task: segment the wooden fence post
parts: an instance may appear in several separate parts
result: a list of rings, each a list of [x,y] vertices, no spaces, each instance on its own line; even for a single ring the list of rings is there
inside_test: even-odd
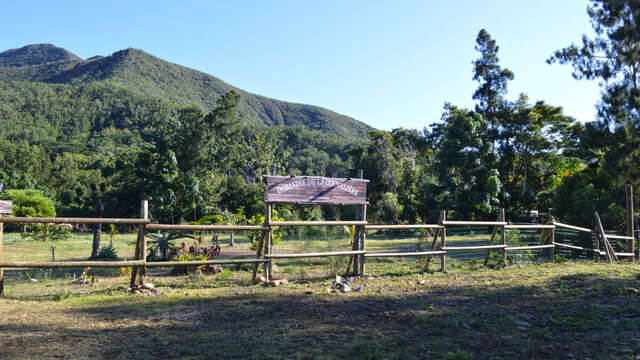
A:
[[[552,264],[553,263],[555,262],[555,246],[553,247],[551,247],[549,252]],[[551,229],[551,239],[550,244],[555,244],[555,227]]]
[[[596,227],[604,244],[607,256],[611,265],[614,261],[619,262],[614,250],[608,240],[601,222],[600,218],[596,210],[594,214],[596,222]]]
[[[600,239],[599,232],[597,226],[594,225],[593,235],[594,241],[594,247],[596,250],[596,262],[599,262],[600,258]]]
[[[359,248],[361,250],[366,250],[366,244],[365,246],[366,237],[365,225],[360,225],[360,240],[361,242]],[[361,254],[360,257],[360,262],[359,275],[364,275],[365,273],[365,254]],[[361,212],[361,220],[366,221],[366,204],[365,204],[361,206],[362,211]]]
[[[140,224],[138,228],[138,235],[139,241],[141,245],[140,254],[140,259],[145,261],[145,265],[142,266],[140,270],[140,284],[142,287],[145,283],[146,273],[146,251],[147,247],[146,230],[146,224]],[[141,201],[141,206],[140,213],[141,219],[148,219],[148,201],[146,200]]]
[[[440,214],[440,218],[439,225],[443,226],[441,240],[441,249],[447,248],[446,247],[446,226],[444,225],[444,221],[446,221],[446,210],[442,210]],[[444,254],[441,254],[441,272],[444,273],[446,272],[446,253],[442,253]]]
[[[361,246],[362,240],[361,241],[362,234],[364,227],[359,226],[355,226],[354,237],[353,239],[352,250],[355,251],[361,250]],[[365,259],[358,254],[354,254],[352,258],[353,258],[353,275],[360,275],[361,265],[361,260]],[[361,221],[365,219],[363,219],[364,205],[358,205],[356,208],[355,221]],[[358,178],[363,179],[363,169],[358,169]]]
[[[0,262],[4,261],[3,248],[3,224],[4,223],[0,222]],[[1,267],[0,270],[0,296],[1,298],[4,294],[4,271]],[[0,214],[0,217],[2,217],[2,214]]]
[[[632,185],[627,185],[626,190],[626,200],[627,220],[626,218],[627,226],[627,235],[634,239],[627,240],[627,251],[633,254],[631,257],[631,263],[635,262],[635,254],[634,222],[634,218],[633,195],[633,190]]]
[[[507,245],[506,240],[506,232],[505,225],[501,225],[500,229],[501,233],[501,244],[505,246]],[[501,220],[502,222],[506,222],[505,208],[501,208],[500,213]],[[507,254],[506,247],[502,249],[503,255],[503,262],[506,267],[507,263]]]
[[[492,245],[494,244],[495,238],[498,230],[498,226],[494,226],[493,229],[490,239],[489,243]],[[483,266],[487,266],[491,252],[490,248],[485,256]],[[496,221],[501,222],[505,221],[504,216],[503,218],[504,214],[501,212],[499,212]]]
[[[273,232],[271,224],[272,220],[272,203],[267,203],[266,209],[265,224],[269,229],[266,236],[264,243],[264,255],[271,255],[272,251],[272,240]],[[272,263],[273,259],[269,258],[269,261],[264,263],[263,268],[263,272],[264,278],[268,281],[272,280],[272,273],[271,275],[272,267]]]
[[[146,235],[145,237],[146,225],[144,224],[138,224],[138,234],[136,243],[135,254],[135,260],[143,260],[145,256],[146,252]],[[143,281],[143,268],[138,266],[134,267],[133,266],[130,283],[130,287],[135,287],[138,274],[140,274],[140,280],[142,285]],[[148,201],[144,199],[141,203],[141,218],[146,219],[148,218]],[[144,269],[146,273],[146,266]]]

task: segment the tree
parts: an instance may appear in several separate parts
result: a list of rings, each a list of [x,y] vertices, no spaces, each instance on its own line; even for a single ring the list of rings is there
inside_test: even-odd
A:
[[[446,104],[443,119],[444,123],[434,128],[433,132],[428,138],[438,146],[434,167],[438,183],[430,185],[437,200],[443,208],[455,210],[458,216],[464,218],[487,215],[496,212],[498,205],[498,200],[497,196],[501,187],[500,181],[496,178],[497,172],[490,167],[495,161],[490,140],[484,137],[483,126],[484,120],[481,114]]]
[[[13,210],[12,215],[18,217],[55,217],[56,215],[54,204],[52,200],[44,195],[43,191],[37,190],[21,190],[11,189],[5,191],[0,195],[0,199],[13,201]]]
[[[503,97],[507,91],[507,85],[509,81],[514,79],[514,75],[509,69],[501,68],[497,55],[499,48],[496,42],[485,29],[481,29],[477,36],[475,50],[480,52],[481,56],[472,63],[474,66],[473,72],[474,72],[473,80],[478,81],[480,85],[473,95],[473,99],[479,102],[476,106],[476,112],[483,115],[488,124],[487,134],[494,144],[498,139],[500,122],[497,115],[503,107],[505,101]]]
[[[640,160],[640,34],[638,30],[640,23],[640,2],[635,0],[593,0],[587,9],[595,34],[594,38],[583,35],[581,45],[572,44],[565,48],[556,50],[546,63],[572,64],[572,74],[576,79],[601,80],[602,96],[597,108],[598,112],[598,124],[588,124],[581,140],[583,147],[590,150],[582,152],[583,159],[589,163],[588,173],[580,178],[600,177],[608,180],[596,182],[609,186],[602,194],[608,199],[610,207],[625,200],[623,195],[620,199],[620,191],[611,191],[622,188],[624,184],[632,184],[639,188],[640,170],[634,164]],[[596,188],[588,193],[599,194],[601,189]],[[597,166],[603,171],[593,171]]]
[[[640,25],[640,2],[624,0],[592,0],[592,6],[588,7],[587,11],[596,34],[593,39],[583,35],[581,46],[573,44],[557,51],[546,61],[550,64],[557,62],[561,64],[571,64],[573,68],[573,76],[577,79],[599,79],[603,80],[602,86],[604,91],[598,109],[599,118],[607,124],[617,127],[636,128],[640,127],[640,91],[638,87],[640,72],[640,35],[637,30]]]

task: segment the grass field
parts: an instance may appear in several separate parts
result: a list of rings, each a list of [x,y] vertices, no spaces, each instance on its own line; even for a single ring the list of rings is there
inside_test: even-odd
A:
[[[362,292],[336,293],[328,291],[334,273],[345,271],[346,259],[278,261],[275,277],[289,279],[289,285],[270,287],[250,284],[250,267],[229,267],[217,275],[168,276],[169,269],[153,269],[149,280],[166,293],[160,296],[129,295],[124,291],[129,277],[118,276],[119,269],[91,271],[100,281],[94,285],[73,283],[72,276],[81,269],[7,271],[6,297],[0,300],[0,358],[17,359],[62,358],[126,359],[130,358],[237,359],[431,359],[633,359],[640,354],[640,266],[628,264],[612,266],[591,261],[513,265],[501,269],[481,267],[481,259],[462,260],[450,259],[447,274],[423,272],[424,259],[402,258],[367,262],[369,276],[353,279],[354,285],[364,285]],[[5,260],[50,260],[50,246],[56,245],[56,259],[86,259],[90,252],[90,234],[81,234],[68,241],[53,243],[26,242],[10,233],[5,239]],[[291,238],[278,245],[278,251],[305,251],[347,248],[348,239],[327,240]],[[418,247],[420,242],[414,238],[392,239],[372,236],[367,248],[406,249]],[[114,243],[121,257],[133,256],[133,235],[117,235]],[[237,248],[223,248],[223,255],[234,256],[251,253],[246,239],[240,236]],[[462,242],[484,241],[482,235],[450,239]],[[27,274],[39,282],[28,282]],[[432,270],[438,269],[434,260]]]

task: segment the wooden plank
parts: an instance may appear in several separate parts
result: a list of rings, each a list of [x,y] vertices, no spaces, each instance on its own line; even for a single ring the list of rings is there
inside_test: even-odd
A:
[[[633,190],[632,185],[627,185],[626,190],[626,204],[627,216],[626,220],[627,226],[627,251],[633,255],[635,251],[634,226],[634,207]],[[635,261],[635,256],[632,256],[631,262]]]
[[[630,240],[631,240],[635,239],[633,237],[617,235],[606,234],[607,238],[610,239]]]
[[[507,223],[503,221],[443,221],[443,225],[447,225],[474,226],[503,226],[507,225]]]
[[[143,260],[136,260],[132,261],[68,261],[46,262],[0,262],[0,267],[9,268],[70,268],[93,267],[103,267],[107,268],[114,267],[132,267],[144,265],[145,261]]]
[[[265,258],[272,259],[299,258],[324,257],[339,256],[358,255],[367,253],[363,250],[357,250],[355,251],[348,251],[326,252],[309,253],[289,254],[265,254]]]
[[[441,242],[441,251],[442,249],[443,251],[446,246],[446,231],[447,231],[446,227],[443,227],[442,231]],[[441,271],[442,273],[446,273],[446,253],[441,255]],[[444,226],[444,222],[446,221],[446,210],[442,210],[441,213],[440,218],[439,225]]]
[[[603,228],[600,218],[597,212],[597,210],[594,214],[596,222],[596,228],[605,246],[606,254],[607,252],[607,257],[611,265],[614,261],[619,262],[618,258],[617,258],[613,249],[609,241],[608,240]]]
[[[442,250],[449,251],[453,251],[474,250],[495,249],[503,249],[509,246],[503,244],[501,245],[496,245],[474,246],[469,246],[447,247],[443,247]]]
[[[270,226],[359,226],[366,225],[368,221],[272,221]]]
[[[363,256],[367,258],[386,257],[408,257],[417,256],[434,255],[438,255],[445,254],[447,251],[423,251],[419,252],[402,252],[392,253],[374,253],[366,252]]]
[[[490,239],[489,244],[492,245],[494,244],[495,237],[497,232],[497,227],[494,226],[492,232],[491,238]],[[487,266],[488,262],[491,252],[491,250],[488,250],[486,255],[485,256],[483,264],[485,266]],[[497,216],[497,221],[504,221],[504,219],[502,217],[502,213],[499,213],[498,218]]]
[[[589,248],[586,248],[578,246],[560,243],[554,242],[553,245],[561,247],[563,247],[576,250],[588,251],[595,252],[599,252],[598,250]]]
[[[346,178],[333,178],[302,176],[267,176],[267,197],[266,202],[277,203],[308,204],[336,204],[340,205],[359,204],[361,205],[366,203],[366,187],[369,180]]]
[[[555,229],[555,225],[535,224],[514,224],[510,225],[505,225],[505,229]]]
[[[414,229],[442,229],[443,227],[439,225],[435,224],[417,224],[397,225],[375,224],[368,224],[364,226],[366,230],[391,230]]]
[[[586,228],[570,225],[558,222],[551,223],[557,227],[560,227],[573,230],[585,232],[592,233],[592,230]]]
[[[12,201],[2,200],[0,200],[0,214],[11,214],[13,210],[13,205]]]
[[[553,244],[549,244],[545,245],[535,245],[529,246],[513,247],[509,247],[504,250],[508,251],[529,250],[538,249],[554,248],[556,246]]]
[[[365,229],[363,225],[357,227],[360,227],[359,236],[360,245],[358,250],[366,251],[366,246],[365,242],[366,238],[366,233]],[[359,275],[365,275],[365,259],[364,254],[361,254],[359,260]],[[361,208],[361,220],[366,220],[366,210],[367,204],[358,206]]]
[[[272,253],[272,245],[273,231],[271,227],[272,217],[272,204],[268,203],[267,202],[266,207],[265,225],[270,228],[266,234],[265,241],[264,254],[264,258],[265,258]],[[273,262],[270,258],[269,261],[264,263],[263,268],[263,275],[267,281],[271,280],[271,268],[270,264]]]
[[[197,231],[267,231],[270,229],[266,226],[254,225],[198,225],[184,224],[180,225],[166,224],[150,224],[146,225],[146,230],[174,230]]]
[[[38,217],[4,217],[0,218],[0,222],[7,223],[47,223],[60,224],[64,223],[75,224],[148,224],[151,222],[147,219],[133,219],[111,218],[80,218]]]
[[[500,230],[501,238],[501,244],[506,247],[507,246],[506,239],[506,229],[505,231],[504,226],[503,224]],[[506,248],[502,248],[503,261],[503,263],[506,267],[507,263],[507,255]],[[501,216],[500,221],[502,221],[506,222],[506,218],[505,209],[501,207],[500,214]]]
[[[260,238],[258,242],[258,245],[256,253],[256,258],[259,258],[258,259],[262,257],[262,251],[263,249],[266,236],[267,232],[262,232]],[[257,274],[258,269],[259,265],[258,263],[255,263],[252,276],[252,282],[256,282]],[[266,218],[264,223],[265,225],[266,223]]]
[[[4,223],[0,222],[0,262],[4,262],[3,245],[3,224]],[[0,269],[0,296],[1,298],[4,294],[4,270],[1,266]],[[2,218],[2,214],[0,214],[0,218]]]
[[[140,249],[141,253],[140,259],[146,260],[147,246],[146,233],[145,226],[139,225],[138,228],[138,241],[141,244]],[[148,219],[148,200],[141,200],[140,211],[140,219]],[[140,285],[144,285],[146,277],[146,266],[140,266]]]

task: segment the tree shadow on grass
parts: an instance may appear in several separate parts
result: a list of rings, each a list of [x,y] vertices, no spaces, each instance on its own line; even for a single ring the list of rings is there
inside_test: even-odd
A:
[[[640,339],[640,286],[637,276],[610,279],[603,275],[580,273],[522,285],[499,287],[489,282],[459,283],[452,281],[438,287],[399,287],[395,282],[378,284],[368,279],[364,294],[305,294],[305,290],[247,287],[238,293],[219,296],[165,296],[154,298],[104,299],[62,311],[62,317],[77,321],[69,324],[60,323],[53,329],[47,325],[13,324],[0,322],[0,333],[11,335],[0,340],[0,357],[31,358],[60,356],[64,358],[90,357],[99,359],[138,358],[240,358],[259,359],[282,358],[355,358],[383,359],[442,358],[447,355],[463,358],[468,355],[475,359],[519,358],[528,359],[561,359],[568,358],[627,359],[633,357],[634,341]],[[27,344],[48,344],[44,348]]]

